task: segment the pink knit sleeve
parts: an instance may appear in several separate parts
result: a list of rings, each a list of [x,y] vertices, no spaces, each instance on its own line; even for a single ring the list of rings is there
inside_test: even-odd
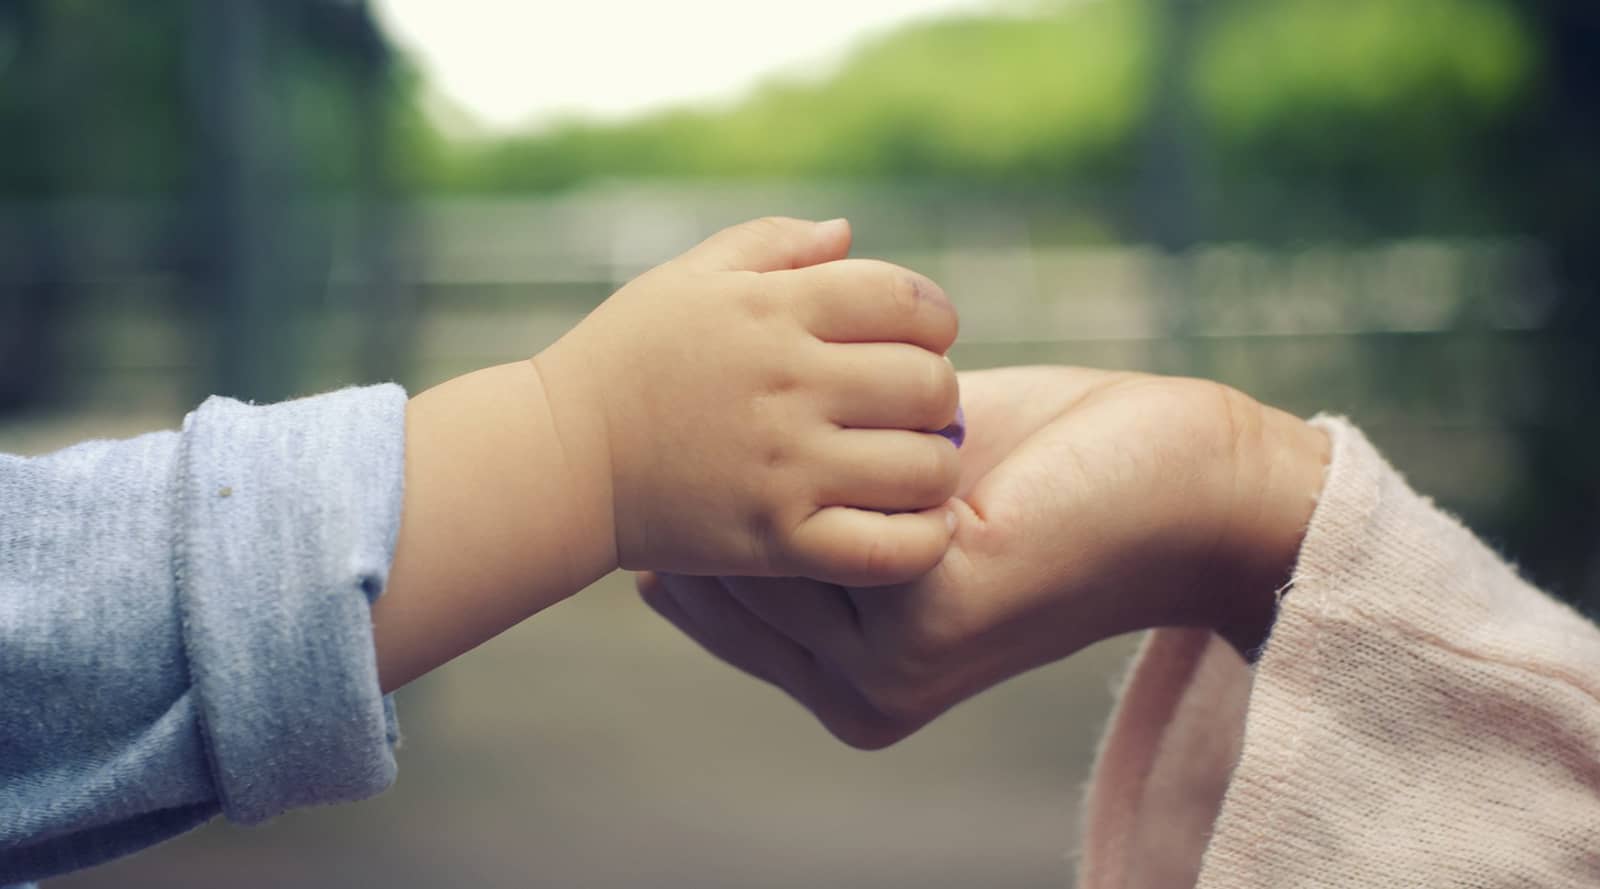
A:
[[[1318,418],[1334,444],[1329,476],[1268,645],[1253,672],[1220,640],[1201,630],[1152,632],[1136,660],[1101,750],[1087,800],[1080,885],[1094,889],[1395,886],[1600,887],[1600,628],[1532,587],[1461,525],[1408,488],[1356,429],[1339,419]]]

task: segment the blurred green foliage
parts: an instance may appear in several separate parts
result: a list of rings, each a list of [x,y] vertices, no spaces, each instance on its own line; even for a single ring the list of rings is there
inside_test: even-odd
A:
[[[0,133],[6,134],[0,153],[0,196],[36,197],[55,192],[63,182],[84,193],[146,193],[171,189],[185,165],[186,154],[180,128],[183,56],[177,49],[182,30],[177,8],[169,4],[67,0],[48,4],[12,2],[0,7]]]
[[[1301,174],[1360,168],[1375,174],[1436,175],[1444,168],[1456,168],[1480,152],[1486,132],[1505,123],[1531,84],[1536,50],[1526,29],[1507,5],[1487,0],[1275,0],[1271,3],[1228,3],[1210,23],[1195,78],[1199,100],[1222,160],[1254,170]]]
[[[285,128],[280,137],[289,140],[289,154],[302,160],[301,181],[313,191],[331,194],[348,190],[370,171],[361,168],[373,161],[362,150],[375,143],[383,144],[388,177],[399,187],[423,181],[441,166],[444,143],[417,100],[422,76],[401,59],[384,70],[375,100],[381,107],[363,110],[359,73],[349,56],[320,47],[295,44],[285,50],[292,58],[271,77],[278,119]],[[362,122],[371,122],[383,130],[363,138]]]
[[[199,132],[207,125],[197,117],[197,86],[211,75],[196,50],[194,7],[186,3],[131,0],[0,0],[0,132],[8,136],[0,148],[0,197],[37,198],[71,195],[160,196],[197,185]],[[443,166],[442,143],[416,100],[421,79],[403,63],[383,65],[376,97],[363,94],[364,37],[351,35],[351,14],[308,0],[263,5],[263,39],[269,62],[252,98],[281,173],[301,190],[328,192],[351,188],[362,171],[363,121],[378,121],[384,132],[378,133],[399,182],[426,182]],[[362,101],[379,102],[377,113],[363,112]]]
[[[697,177],[957,179],[972,182],[1125,182],[1132,176],[1146,117],[1152,24],[1150,0],[1087,0],[1044,5],[1030,14],[977,14],[914,24],[860,46],[832,75],[818,81],[780,80],[767,84],[734,106],[721,109],[676,109],[621,123],[569,121],[525,135],[463,147],[427,183],[433,187],[474,191],[551,191],[602,178]],[[1205,5],[1195,70],[1189,77],[1211,164],[1224,176],[1365,175],[1385,179],[1471,175],[1486,132],[1506,125],[1537,74],[1537,48],[1510,5],[1498,0],[1223,0]]]
[[[730,110],[673,110],[622,124],[565,123],[544,132],[490,144],[464,158],[451,185],[476,189],[551,189],[609,176],[903,177],[956,176],[995,179],[1033,178],[1080,170],[1104,170],[1122,165],[1121,150],[1140,113],[1139,8],[1129,3],[1098,3],[1062,13],[1033,17],[963,17],[912,25],[860,48],[831,76],[818,82],[780,81],[767,84]]]
[[[439,134],[422,111],[420,77],[392,54],[381,85],[382,113],[363,112],[362,54],[311,14],[325,5],[300,1],[264,7],[271,58],[255,98],[266,136],[299,189],[337,192],[360,185],[365,147],[382,144],[390,181],[400,188],[432,192],[545,193],[606,179],[848,179],[943,181],[975,186],[1126,188],[1140,172],[1141,143],[1148,126],[1157,0],[1064,0],[914,23],[865,42],[821,79],[778,78],[727,107],[677,107],[619,123],[570,120],[506,138],[452,142]],[[1282,210],[1271,202],[1252,208],[1249,187],[1280,181],[1312,196],[1407,189],[1415,205],[1438,193],[1455,200],[1417,228],[1472,219],[1460,195],[1482,195],[1487,145],[1510,131],[1540,74],[1540,46],[1509,0],[1214,0],[1203,5],[1189,86],[1209,181],[1230,193],[1231,215],[1276,220]],[[173,193],[193,182],[195,141],[192,10],[184,4],[102,0],[0,1],[0,130],[17,136],[0,149],[0,196]],[[362,134],[375,121],[385,132]]]

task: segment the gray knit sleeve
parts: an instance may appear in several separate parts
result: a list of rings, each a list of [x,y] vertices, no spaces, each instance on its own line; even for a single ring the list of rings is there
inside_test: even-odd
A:
[[[186,419],[183,429],[124,441],[90,442],[36,459],[0,455],[0,883],[34,879],[97,863],[169,838],[221,812],[236,823],[257,823],[293,807],[361,799],[385,789],[394,779],[396,727],[391,704],[378,689],[369,607],[384,586],[401,515],[405,393],[387,384],[262,407],[212,397]]]

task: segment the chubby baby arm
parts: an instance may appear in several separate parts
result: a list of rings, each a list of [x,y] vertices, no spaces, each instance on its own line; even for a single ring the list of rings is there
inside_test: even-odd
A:
[[[960,476],[955,444],[934,432],[952,425],[960,398],[955,373],[943,355],[957,336],[957,313],[939,286],[921,275],[884,262],[848,259],[849,224],[766,218],[732,227],[626,285],[559,341],[532,359],[465,375],[415,397],[408,409],[405,505],[390,584],[373,610],[383,688],[396,688],[620,567],[709,575],[806,576],[859,587],[894,583],[917,577],[939,563],[949,543],[953,517],[946,507]]]

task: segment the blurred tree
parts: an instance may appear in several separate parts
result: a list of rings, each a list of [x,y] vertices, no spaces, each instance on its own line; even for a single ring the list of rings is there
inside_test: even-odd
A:
[[[57,394],[62,322],[72,307],[71,233],[63,214],[65,201],[99,193],[148,194],[167,191],[181,166],[181,145],[174,135],[178,104],[173,53],[176,17],[162,4],[59,2],[47,0],[0,0],[0,131],[8,135],[0,147],[0,210],[15,233],[12,255],[0,270],[0,412],[46,401]]]
[[[1540,349],[1546,391],[1529,395],[1536,412],[1523,427],[1525,467],[1531,483],[1514,502],[1505,536],[1534,578],[1584,605],[1591,614],[1600,615],[1600,243],[1595,234],[1595,220],[1600,219],[1600,7],[1589,0],[1528,0],[1519,7],[1530,20],[1544,50],[1540,89],[1522,109],[1495,153],[1499,173],[1489,184],[1511,226],[1537,236],[1552,252],[1560,278],[1559,299],[1549,322],[1550,348]]]
[[[1203,3],[1199,0],[1160,0],[1159,14],[1150,16],[1152,71],[1143,142],[1144,162],[1138,194],[1140,238],[1172,254],[1187,249],[1203,237],[1198,205],[1200,134],[1197,130],[1193,91],[1189,88]]]
[[[0,128],[10,137],[0,144],[0,221],[18,233],[0,253],[0,411],[43,400],[59,380],[55,345],[96,269],[81,268],[92,244],[83,225],[94,215],[68,209],[133,205],[160,230],[122,233],[140,240],[121,249],[186,284],[176,307],[197,314],[210,329],[199,388],[264,399],[290,395],[307,380],[301,365],[309,356],[305,308],[327,304],[334,224],[354,233],[359,311],[381,321],[356,330],[356,363],[367,378],[398,376],[410,313],[379,310],[378,302],[402,293],[389,269],[404,181],[431,162],[433,138],[415,104],[415,77],[397,63],[361,0],[238,0],[156,4],[124,0],[0,0]]]
[[[1501,218],[1480,184],[1492,172],[1482,148],[1508,129],[1532,87],[1543,51],[1537,35],[1508,0],[1290,0],[1267,4],[1239,0],[1102,0],[1092,3],[1055,1],[1026,12],[977,13],[909,25],[858,47],[833,73],[816,80],[770,82],[730,109],[676,109],[621,123],[570,121],[530,134],[465,146],[428,172],[427,187],[450,190],[545,192],[604,178],[857,178],[1056,188],[1106,196],[1099,209],[1122,235],[1168,241],[1199,222],[1176,212],[1150,213],[1172,190],[1203,193],[1210,177],[1229,199],[1196,205],[1212,237],[1274,240],[1368,238],[1410,233],[1471,234],[1499,231]],[[1155,180],[1138,174],[1160,168]]]
[[[47,372],[56,362],[58,315],[63,297],[61,237],[44,202],[59,185],[50,148],[56,107],[49,55],[43,51],[43,24],[37,2],[9,0],[0,5],[0,77],[13,86],[0,95],[0,131],[12,134],[9,163],[0,168],[11,194],[29,199],[27,205],[13,207],[8,221],[16,249],[0,269],[0,368],[0,412],[21,408],[50,397]]]
[[[191,140],[196,156],[190,187],[189,265],[195,305],[206,312],[211,335],[205,340],[215,371],[198,388],[232,396],[270,401],[292,394],[299,357],[292,335],[297,291],[284,273],[294,266],[283,260],[294,235],[285,163],[287,152],[278,143],[284,131],[268,91],[264,10],[256,0],[191,0],[188,26],[190,98],[193,109]]]
[[[356,369],[363,380],[399,377],[414,313],[395,309],[406,293],[392,271],[398,190],[392,162],[398,130],[392,115],[404,81],[396,74],[388,47],[363,0],[193,0],[190,12],[191,91],[197,163],[191,185],[191,256],[197,302],[211,317],[214,372],[205,389],[264,401],[291,397],[307,380],[302,364],[314,357],[303,335],[316,310],[326,304],[335,214],[329,212],[330,199],[349,201],[356,264],[352,306],[360,320],[354,345]]]
[[[1229,197],[1222,235],[1278,240],[1493,233],[1506,231],[1486,184],[1496,169],[1487,148],[1509,130],[1535,83],[1542,46],[1515,8],[1502,0],[1290,0],[1264,4],[1241,0],[1223,0],[1214,5],[1194,76],[1218,174]]]
[[[1167,329],[1173,337],[1187,337],[1196,330],[1198,319],[1195,301],[1189,298],[1185,252],[1210,234],[1203,229],[1200,202],[1200,149],[1202,142],[1190,80],[1200,28],[1203,5],[1201,0],[1159,0],[1148,19],[1151,67],[1142,143],[1143,161],[1136,189],[1137,238],[1161,250],[1162,259],[1153,269],[1168,315]],[[1188,373],[1205,375],[1209,369],[1200,344],[1192,344]]]
[[[437,187],[487,191],[549,191],[607,177],[958,179],[970,183],[1029,183],[1092,175],[1126,183],[1138,162],[1127,154],[1143,105],[1144,6],[1119,0],[1054,8],[1042,15],[970,15],[914,24],[862,45],[831,75],[815,81],[776,81],[765,85],[729,110],[675,109],[617,125],[570,121],[538,133],[467,147],[433,184]]]

